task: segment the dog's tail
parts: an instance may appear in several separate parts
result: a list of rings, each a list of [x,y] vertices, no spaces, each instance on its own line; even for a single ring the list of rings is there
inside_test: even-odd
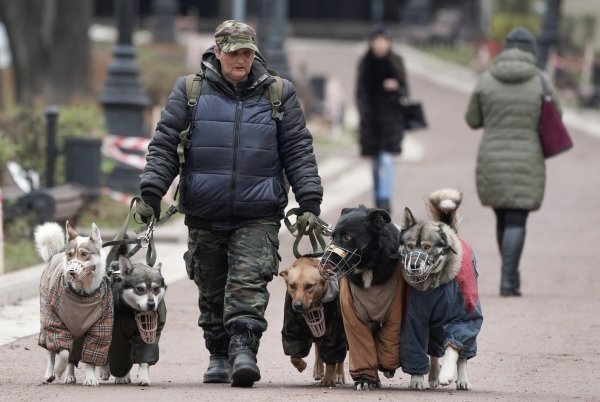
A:
[[[49,222],[36,227],[34,234],[34,243],[39,254],[46,263],[55,255],[65,250],[66,244],[66,237],[64,232],[60,225],[54,222]]]
[[[446,188],[432,192],[427,199],[426,205],[429,217],[434,220],[442,222],[450,226],[455,231],[457,231],[462,217],[456,212],[462,201],[462,193],[456,189]]]

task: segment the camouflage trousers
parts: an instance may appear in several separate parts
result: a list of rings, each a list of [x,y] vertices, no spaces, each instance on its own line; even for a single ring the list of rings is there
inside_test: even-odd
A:
[[[267,285],[278,272],[279,257],[278,250],[279,245],[278,234],[281,222],[274,220],[257,220],[231,231],[216,231],[189,227],[188,248],[184,255],[188,276],[198,285],[200,317],[197,324],[206,331],[228,330],[233,322],[238,319],[255,322],[255,327],[262,333],[268,327],[264,315],[269,299]]]

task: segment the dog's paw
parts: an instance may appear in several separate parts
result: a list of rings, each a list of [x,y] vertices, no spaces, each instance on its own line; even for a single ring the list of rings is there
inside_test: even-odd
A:
[[[410,380],[409,389],[414,390],[424,390],[425,388],[425,384],[424,375],[412,375]]]
[[[329,377],[326,375],[320,380],[319,385],[319,386],[324,387],[335,387],[336,384],[335,379],[334,377]]]
[[[127,384],[131,383],[130,375],[128,372],[125,376],[121,377],[115,377],[115,384]]]
[[[360,379],[354,382],[354,389],[358,391],[367,391],[376,389],[381,387],[381,384],[379,380],[375,381],[368,379]]]
[[[99,382],[96,376],[95,366],[92,364],[86,364],[85,369],[85,377],[83,383],[84,386],[98,386]],[[74,368],[71,364],[70,367]],[[74,370],[73,373],[74,375]]]
[[[319,386],[324,387],[334,387],[336,383],[336,380],[335,380],[337,364],[335,363],[330,363],[325,365],[325,371],[324,375],[319,384]]]
[[[110,370],[108,364],[107,365],[101,366],[99,370],[100,376],[101,379],[105,381],[109,380],[110,376]]]
[[[471,385],[468,379],[467,372],[467,359],[462,358],[457,361],[457,371],[456,390],[471,390]]]
[[[313,368],[313,377],[315,381],[317,381],[321,380],[324,376],[324,366],[322,363],[316,362]]]
[[[430,388],[436,388],[440,385],[439,383],[439,379],[437,378],[430,378],[429,380],[429,384]]]
[[[462,380],[457,380],[456,385],[456,389],[459,390],[471,390],[472,387],[469,381],[467,380],[460,381]]]
[[[150,385],[149,372],[149,365],[146,363],[141,363],[138,368],[137,381],[138,385],[143,386],[148,386]]]
[[[338,384],[345,384],[345,377],[344,373],[336,373],[334,377],[335,383]]]
[[[54,381],[55,380],[55,376],[53,371],[49,372],[51,373],[46,372],[44,376],[44,380],[42,380],[46,383],[50,383]]]
[[[67,366],[64,382],[66,384],[72,384],[76,383],[75,370],[75,368],[73,364],[69,363]]]
[[[304,359],[297,357],[291,357],[290,360],[292,364],[298,371],[298,372],[302,372],[306,369],[307,365],[307,364],[304,360]]]
[[[438,379],[439,385],[446,386],[453,382],[455,378],[456,372],[456,367],[451,367],[442,365],[442,366]]]
[[[84,379],[83,384],[85,386],[98,386],[99,384],[99,382],[96,376],[94,375],[86,375]]]

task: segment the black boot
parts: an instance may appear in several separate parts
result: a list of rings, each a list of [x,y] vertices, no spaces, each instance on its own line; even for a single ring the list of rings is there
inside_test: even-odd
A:
[[[217,330],[204,330],[205,344],[210,353],[210,361],[203,380],[204,383],[229,383],[230,381],[229,371],[228,350],[230,340],[228,335],[224,329]]]
[[[520,287],[520,277],[518,268],[523,248],[525,237],[525,228],[521,227],[507,227],[504,231],[502,239],[502,262],[501,277],[500,296],[521,296]]]
[[[259,344],[262,333],[252,322],[238,320],[233,322],[230,330],[231,340],[229,346],[229,360],[230,368],[231,386],[236,387],[252,387],[254,383],[260,380],[260,371],[257,365],[256,355],[258,351]]]

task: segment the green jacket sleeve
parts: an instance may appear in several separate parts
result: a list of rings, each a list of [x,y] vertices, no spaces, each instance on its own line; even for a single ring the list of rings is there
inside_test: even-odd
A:
[[[466,112],[465,119],[467,123],[471,128],[475,129],[483,127],[484,122],[483,120],[482,107],[480,99],[480,93],[481,80],[477,85],[471,96],[468,107]]]

